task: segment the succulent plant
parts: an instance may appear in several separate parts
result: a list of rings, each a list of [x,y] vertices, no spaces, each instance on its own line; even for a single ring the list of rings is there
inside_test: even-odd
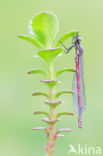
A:
[[[60,70],[55,73],[54,70],[54,66],[55,58],[59,56],[62,52],[63,54],[64,49],[60,43],[65,41],[77,33],[76,29],[72,31],[67,33],[60,38],[56,44],[54,41],[56,36],[58,32],[59,27],[59,23],[57,17],[54,13],[50,12],[43,11],[33,17],[29,24],[29,35],[18,35],[18,37],[33,44],[37,49],[37,55],[41,58],[46,62],[48,68],[48,72],[38,69],[33,69],[28,72],[28,74],[35,74],[40,73],[44,75],[45,75],[46,79],[45,80],[41,80],[41,83],[43,83],[49,87],[49,93],[45,93],[40,91],[32,93],[32,96],[39,96],[41,95],[46,97],[47,99],[44,103],[48,106],[50,111],[48,112],[42,110],[33,112],[34,115],[44,114],[46,117],[41,120],[46,123],[47,123],[48,127],[42,127],[32,128],[32,130],[37,130],[44,131],[47,137],[48,141],[48,143],[46,147],[45,145],[46,151],[46,156],[53,156],[54,154],[54,148],[55,142],[57,138],[63,136],[60,132],[71,132],[71,129],[65,129],[67,128],[60,129],[56,129],[56,123],[60,121],[60,118],[62,115],[73,116],[74,114],[70,112],[61,112],[57,113],[56,111],[58,106],[64,102],[58,99],[63,94],[73,94],[72,90],[61,91],[57,93],[56,92],[55,90],[56,86],[59,82],[57,79],[58,76],[64,72],[75,72],[75,70],[73,69],[69,69],[65,68]]]

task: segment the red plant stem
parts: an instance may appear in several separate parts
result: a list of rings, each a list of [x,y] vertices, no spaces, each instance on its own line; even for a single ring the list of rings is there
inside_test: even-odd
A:
[[[48,140],[48,145],[46,146],[47,154],[46,156],[53,156],[54,154],[54,149],[56,138],[54,137],[56,132],[55,125],[56,124],[50,124],[49,126],[48,133],[49,131]],[[48,66],[48,70],[49,80],[55,80],[54,71],[53,67],[53,63],[50,63]],[[52,87],[49,87],[50,92],[49,97],[50,102],[56,101],[55,100],[55,86],[50,86]],[[51,107],[50,106],[50,110],[49,119],[51,120],[55,120],[56,118],[56,112],[55,108]]]
[[[82,109],[81,96],[80,82],[80,75],[79,62],[79,55],[77,55],[75,61],[76,59],[76,70],[77,80],[77,84],[78,98],[78,127],[81,128],[82,126]]]

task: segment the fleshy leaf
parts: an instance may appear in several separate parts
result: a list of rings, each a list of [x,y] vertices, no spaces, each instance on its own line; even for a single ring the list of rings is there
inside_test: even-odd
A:
[[[50,100],[46,100],[45,103],[49,105],[50,107],[55,108],[62,103],[64,103],[64,101],[59,101],[61,100],[51,102]]]
[[[41,120],[49,124],[54,124],[59,121],[60,121],[60,118],[57,118],[53,120],[51,120],[48,118],[44,118]]]
[[[37,96],[42,95],[48,98],[48,94],[47,94],[43,92],[34,92],[33,91],[32,96]]]
[[[50,115],[46,112],[42,111],[36,111],[32,113],[35,115],[39,115],[43,114],[47,116],[48,116]]]
[[[48,63],[51,63],[56,57],[57,56],[63,51],[63,48],[52,48],[54,49],[51,49],[47,50],[49,49],[43,50],[38,52],[37,55],[41,57],[43,59]]]
[[[41,82],[42,82],[50,87],[52,87],[56,85],[58,83],[60,83],[60,81],[54,80],[41,80]]]
[[[60,133],[61,132],[71,132],[71,129],[68,129],[64,128],[66,129],[61,129],[57,130],[56,134]]]
[[[40,49],[43,49],[43,45],[34,37],[25,35],[17,35],[17,37],[27,41],[31,43],[36,47]]]
[[[65,135],[61,134],[58,134],[57,133],[56,138],[63,137]]]
[[[45,71],[41,70],[32,69],[32,70],[27,72],[27,74],[41,74],[39,73],[46,75],[47,75]]]
[[[41,43],[43,44],[45,48],[51,48],[53,41],[54,40],[57,33],[58,32],[59,24],[57,17],[54,13],[50,12],[42,11],[44,12],[40,12],[42,13],[35,15],[37,16],[34,16],[30,22],[29,29],[30,34],[34,35],[40,42]]]
[[[60,97],[62,94],[71,94],[75,93],[71,90],[66,90],[68,91],[63,91],[56,93],[56,98]]]
[[[65,68],[63,69],[62,69],[57,72],[56,71],[56,76],[60,76],[59,75],[65,72],[76,72],[76,70],[72,69]]]
[[[57,118],[63,115],[68,115],[73,116],[74,114],[75,113],[67,112],[62,112],[57,114]]]
[[[56,47],[61,46],[61,42],[62,43],[71,37],[72,37],[78,33],[78,31],[77,30],[73,30],[73,31],[67,33],[60,38],[56,44]]]
[[[32,128],[32,130],[36,130],[47,131],[47,128],[43,127],[38,127],[36,128]]]

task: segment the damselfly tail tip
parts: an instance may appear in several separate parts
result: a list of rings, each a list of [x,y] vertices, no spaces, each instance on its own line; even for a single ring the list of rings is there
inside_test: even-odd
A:
[[[82,125],[80,124],[77,126],[80,128],[82,128]]]
[[[78,123],[78,127],[81,128],[82,128],[82,122],[80,120]]]

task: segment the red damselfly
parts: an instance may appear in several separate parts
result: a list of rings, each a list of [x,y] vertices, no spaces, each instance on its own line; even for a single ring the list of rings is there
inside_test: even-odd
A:
[[[76,111],[78,114],[78,127],[81,128],[82,126],[82,112],[85,110],[86,106],[85,91],[84,83],[83,72],[84,61],[83,60],[83,49],[80,43],[81,39],[81,38],[77,32],[77,35],[75,36],[73,36],[72,46],[70,48],[66,48],[62,42],[63,47],[64,46],[67,51],[64,53],[68,53],[74,46],[75,50],[75,55],[76,55],[75,59],[76,69],[76,73],[74,74],[73,81],[73,86],[72,88],[74,92],[73,95],[73,101],[74,107]]]

